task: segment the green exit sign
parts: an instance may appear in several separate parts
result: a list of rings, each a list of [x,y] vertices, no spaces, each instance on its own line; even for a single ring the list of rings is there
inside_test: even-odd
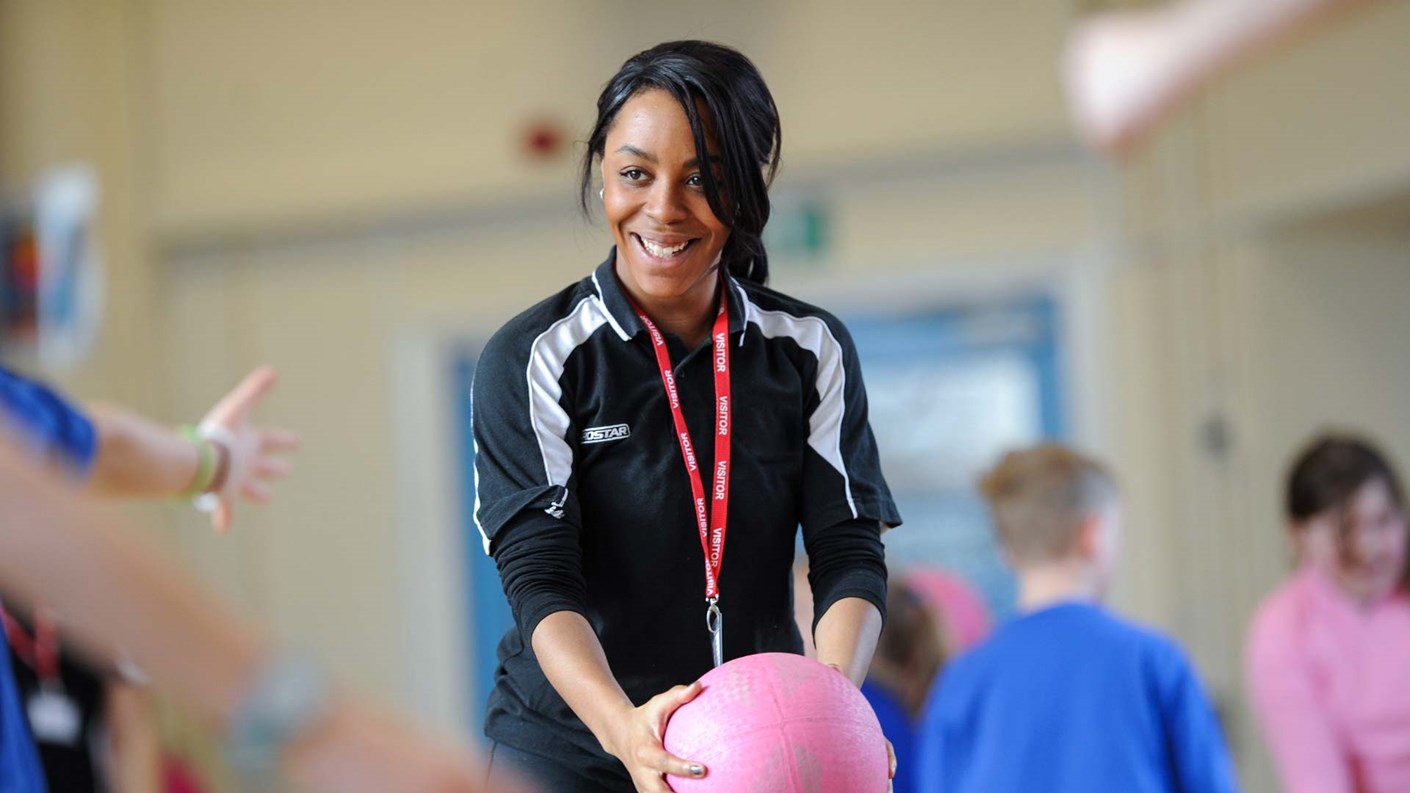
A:
[[[830,224],[828,212],[820,202],[814,201],[784,202],[775,204],[768,224],[765,228],[764,241],[771,260],[816,261],[825,258],[830,242]]]

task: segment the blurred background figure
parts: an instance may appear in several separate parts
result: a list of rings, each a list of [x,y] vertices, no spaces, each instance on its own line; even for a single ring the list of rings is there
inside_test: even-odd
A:
[[[28,459],[9,435],[0,439],[0,501],[9,522],[0,536],[0,589],[31,606],[41,600],[69,617],[73,631],[85,644],[111,653],[129,649],[133,661],[225,735],[228,752],[253,784],[265,787],[284,775],[313,791],[345,793],[402,790],[412,793],[482,793],[485,769],[467,753],[439,743],[347,693],[333,690],[321,672],[304,660],[286,654],[224,610],[215,599],[154,554],[148,544],[105,517],[61,479]],[[0,700],[5,730],[3,770],[12,789],[37,792],[48,789],[21,743],[29,739],[22,727],[7,669]],[[58,725],[62,693],[50,688],[29,708]],[[501,793],[523,793],[517,783],[506,780],[494,786]]]
[[[1187,99],[1219,74],[1294,33],[1309,28],[1338,11],[1365,4],[1371,0],[1176,0],[1157,7],[1102,14],[1082,21],[1072,32],[1064,62],[1064,78],[1074,120],[1082,137],[1099,149],[1118,151],[1134,146]]]
[[[926,709],[917,741],[917,790],[938,793],[1021,793],[1038,789],[1060,793],[1106,790],[1196,793],[1234,793],[1237,788],[1221,729],[1196,674],[1180,648],[1168,638],[1107,611],[1104,604],[1120,556],[1122,511],[1114,480],[1097,463],[1057,444],[1047,444],[1006,454],[980,486],[994,513],[995,528],[1019,580],[1019,612],[989,639],[947,667]]]
[[[10,604],[3,611],[10,662],[29,721],[29,733],[35,741],[50,793],[95,793],[108,790],[154,793],[166,790],[163,778],[165,760],[152,703],[142,681],[134,679],[130,663],[126,671],[113,661],[97,663],[60,639],[55,619],[42,609],[24,615]]]
[[[893,782],[894,793],[912,793],[916,790],[915,757],[915,733],[922,710],[936,678],[945,665],[948,655],[944,617],[930,608],[920,595],[897,576],[890,580],[887,601],[887,620],[879,638],[876,652],[861,690],[876,712],[884,733],[893,746],[898,767]]]
[[[895,793],[908,793],[920,789],[917,774],[917,733],[924,706],[947,662],[987,639],[993,623],[988,606],[972,585],[958,575],[937,566],[915,566],[894,571],[889,581],[887,618],[867,680],[861,689],[879,717],[885,734],[892,742],[898,762]]]
[[[943,657],[949,658],[964,652],[986,639],[992,628],[992,617],[988,606],[970,583],[956,574],[937,567],[917,566],[907,570],[898,582],[917,597],[935,618],[944,649]]]
[[[229,526],[235,496],[267,502],[269,482],[286,474],[290,465],[281,455],[297,446],[297,436],[287,431],[268,429],[252,424],[252,411],[276,381],[272,369],[256,369],[209,411],[200,426],[171,431],[122,407],[104,404],[81,409],[53,390],[0,367],[0,424],[8,440],[21,442],[35,459],[51,467],[57,476],[81,482],[87,491],[104,496],[184,497],[214,500],[214,526],[222,532]],[[137,792],[162,790],[165,763],[150,702],[140,686],[140,672],[112,651],[78,652],[60,631],[58,617],[42,607],[20,615],[0,608],[14,681],[0,664],[5,702],[17,695],[29,728],[9,710],[3,733],[13,756],[0,771],[21,787],[36,785],[31,738],[37,746],[43,775],[54,793],[86,793],[112,789]]]
[[[1265,599],[1255,616],[1248,634],[1247,675],[1252,699],[1286,793],[1389,793],[1410,788],[1410,598],[1407,594],[1407,526],[1402,481],[1384,454],[1371,443],[1355,436],[1323,435],[1310,442],[1294,460],[1287,478],[1286,515],[1297,566],[1291,577]]]
[[[219,533],[229,529],[236,499],[268,502],[271,482],[289,472],[283,454],[298,445],[295,433],[253,426],[250,414],[276,381],[273,369],[256,369],[209,411],[199,426],[171,429],[113,403],[75,404],[51,388],[7,368],[13,359],[26,366],[65,370],[83,361],[101,326],[102,268],[90,229],[97,202],[97,183],[89,168],[63,168],[47,176],[36,189],[33,204],[12,215],[0,212],[0,240],[5,254],[0,283],[0,426],[59,475],[81,482],[87,492],[101,497],[194,498]],[[100,649],[75,647],[60,629],[58,617],[42,606],[32,610],[0,609],[13,680],[1,669],[7,702],[15,692],[29,725],[8,709],[4,732],[10,757],[0,770],[0,777],[24,788],[38,785],[31,741],[36,744],[44,778],[55,793],[115,790],[135,793],[164,791],[169,770],[180,774],[180,760],[164,755],[153,704],[138,671],[126,659]]]

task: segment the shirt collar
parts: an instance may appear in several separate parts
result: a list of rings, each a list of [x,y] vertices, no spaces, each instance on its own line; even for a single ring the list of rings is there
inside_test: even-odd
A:
[[[621,338],[627,341],[646,330],[618,280],[615,271],[616,247],[613,246],[607,258],[594,271],[592,278],[598,295]],[[728,304],[730,335],[734,336],[743,332],[746,325],[749,304],[742,288],[734,277],[726,274],[726,283],[730,291]]]
[[[1398,586],[1390,592],[1373,602],[1362,604],[1345,592],[1337,582],[1327,573],[1310,563],[1303,563],[1296,574],[1304,591],[1317,602],[1325,606],[1356,614],[1368,614],[1383,608],[1394,601],[1405,600],[1407,596],[1403,586]]]
[[[612,246],[606,259],[593,272],[592,279],[599,298],[619,335],[624,340],[629,340],[645,330],[643,325],[623,290],[615,274],[616,247]]]

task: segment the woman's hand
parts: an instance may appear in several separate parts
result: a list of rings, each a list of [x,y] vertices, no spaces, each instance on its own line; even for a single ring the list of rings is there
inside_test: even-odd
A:
[[[894,780],[898,765],[892,742],[888,738],[885,742],[888,756],[888,793],[892,793],[894,789]]]
[[[898,764],[893,745],[889,739],[885,739],[886,748],[888,757],[888,793],[893,790],[893,785],[890,781],[895,779]],[[832,668],[845,676],[845,673],[840,665],[836,663],[827,663],[826,665]]]
[[[671,755],[662,745],[666,723],[677,708],[695,698],[702,689],[698,681],[688,686],[677,686],[654,697],[641,706],[630,710],[627,716],[615,723],[610,738],[610,745],[604,747],[626,766],[638,793],[672,793],[662,775],[702,778],[708,771],[703,765]]]
[[[662,745],[666,723],[677,708],[693,699],[703,689],[698,681],[688,686],[678,686],[656,696],[637,708],[612,675],[596,633],[584,617],[577,612],[559,611],[544,617],[534,630],[531,641],[533,649],[549,680],[588,727],[604,750],[624,764],[638,793],[671,793],[662,775],[701,777],[707,773],[703,765],[670,755]]]

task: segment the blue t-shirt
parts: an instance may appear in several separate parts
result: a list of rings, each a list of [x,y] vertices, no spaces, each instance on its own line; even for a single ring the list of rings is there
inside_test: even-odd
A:
[[[1168,638],[1086,603],[1064,603],[1026,615],[1005,624],[989,640],[946,667],[923,717],[918,740],[918,793],[1105,793],[1228,793],[1238,790],[1222,733],[1201,685],[1181,650]]]
[[[47,387],[0,367],[0,417],[6,429],[17,432],[19,439],[27,444],[36,457],[63,464],[83,473],[90,467],[97,450],[97,435],[91,421],[71,403]]]
[[[898,698],[885,688],[868,677],[861,686],[861,692],[871,705],[878,718],[884,735],[892,744],[897,760],[897,768],[893,786],[893,793],[915,793],[914,748],[916,727]]]
[[[8,649],[5,645],[4,633],[0,630],[0,793],[45,793],[47,786],[37,751],[20,698],[18,688],[11,669]]]
[[[88,418],[68,402],[49,389],[0,367],[0,421],[39,457],[64,464],[80,472],[85,471],[91,466],[97,447],[96,433]],[[36,749],[10,665],[4,632],[0,630],[0,793],[44,793],[47,789]]]

